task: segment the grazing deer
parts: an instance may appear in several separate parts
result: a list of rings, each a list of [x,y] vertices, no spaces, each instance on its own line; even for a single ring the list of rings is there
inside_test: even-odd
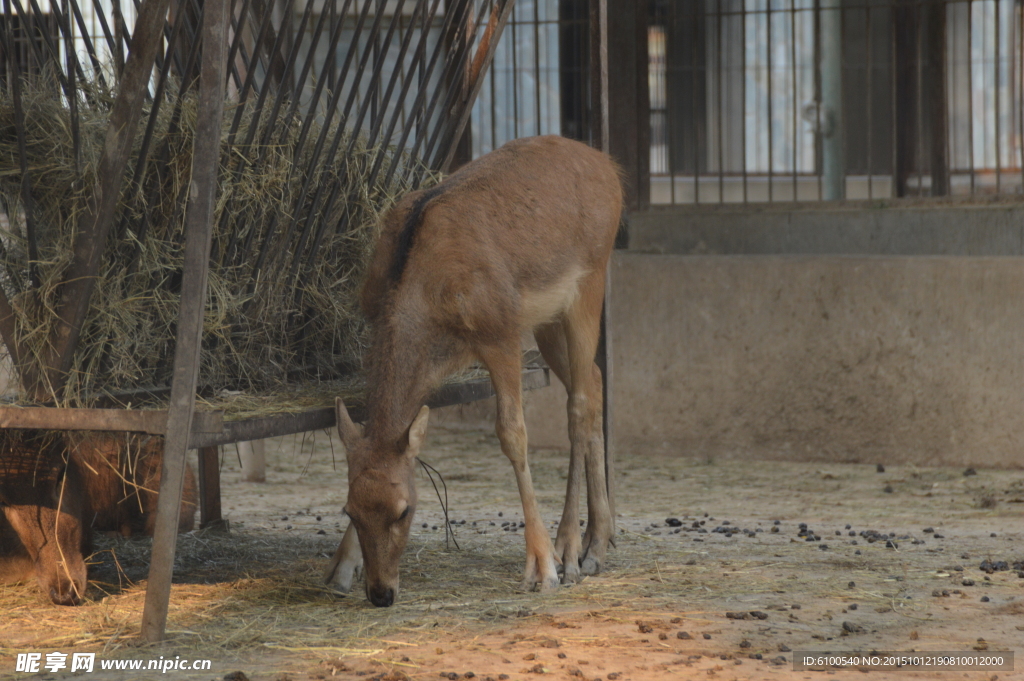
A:
[[[90,553],[92,530],[117,532],[126,536],[136,533],[153,534],[163,455],[163,439],[136,434],[88,433],[57,434],[41,431],[0,430],[0,584],[28,580],[33,576],[55,605],[77,605],[85,594],[87,573],[84,557]],[[197,497],[195,478],[191,468],[187,468],[178,532],[187,532],[193,528]]]
[[[515,472],[525,517],[526,559],[523,589],[551,589],[558,585],[557,563],[561,563],[566,582],[600,571],[613,530],[604,472],[601,374],[595,363],[608,262],[620,220],[623,196],[618,169],[609,157],[581,143],[555,136],[518,139],[467,165],[435,187],[408,194],[388,213],[362,290],[361,303],[372,329],[367,371],[367,420],[364,431],[353,424],[342,401],[337,399],[337,424],[348,457],[349,491],[345,509],[351,522],[325,575],[325,582],[346,593],[364,560],[366,597],[376,606],[391,606],[399,588],[398,562],[406,544],[416,504],[415,465],[429,419],[425,399],[450,374],[477,360],[487,367],[497,396],[497,437]],[[554,547],[540,515],[529,468],[521,389],[521,331],[532,330],[545,360],[567,388],[571,455],[565,504]],[[586,470],[589,520],[584,538],[580,539],[578,499],[583,466]]]

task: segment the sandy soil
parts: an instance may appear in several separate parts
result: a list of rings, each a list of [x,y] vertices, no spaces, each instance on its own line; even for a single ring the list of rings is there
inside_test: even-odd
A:
[[[617,464],[617,543],[604,573],[550,595],[517,593],[523,558],[523,532],[501,529],[522,517],[512,472],[491,434],[433,426],[423,457],[444,475],[459,550],[445,547],[442,509],[426,477],[419,482],[420,506],[402,568],[402,592],[394,608],[376,610],[360,595],[338,596],[321,587],[319,576],[344,527],[345,457],[336,437],[284,438],[269,443],[267,484],[242,483],[232,447],[224,451],[223,499],[232,534],[193,533],[180,539],[168,643],[156,648],[133,643],[144,593],[146,540],[113,540],[96,556],[99,586],[89,603],[76,609],[50,607],[32,586],[0,590],[0,610],[11,616],[0,624],[0,679],[9,676],[19,651],[91,651],[117,659],[210,658],[213,668],[205,672],[44,674],[41,678],[129,679],[146,678],[220,679],[235,671],[259,680],[472,678],[625,680],[862,678],[863,670],[793,671],[796,651],[1024,652],[1024,580],[1011,565],[1024,560],[1024,471],[980,471],[966,477],[961,469],[829,465],[699,461],[622,451]],[[562,451],[534,451],[531,463],[544,515],[554,524],[560,513],[568,458]],[[933,671],[871,670],[874,679],[1024,679],[1024,658],[1014,670]],[[1012,567],[987,573],[980,568],[985,560]],[[818,542],[798,535],[804,522]]]

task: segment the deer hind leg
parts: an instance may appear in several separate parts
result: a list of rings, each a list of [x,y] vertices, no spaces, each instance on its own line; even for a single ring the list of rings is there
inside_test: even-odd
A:
[[[572,459],[585,461],[587,485],[588,520],[582,543],[583,552],[581,566],[583,574],[596,574],[601,570],[612,535],[613,526],[606,482],[602,414],[603,402],[601,373],[594,361],[600,332],[600,321],[603,305],[605,273],[603,268],[592,273],[581,283],[580,296],[565,315],[564,325],[571,379],[568,408]]]
[[[536,587],[543,591],[557,587],[559,582],[552,544],[539,510],[528,463],[526,430],[522,407],[521,380],[521,349],[518,334],[501,347],[478,348],[478,356],[488,368],[497,398],[496,432],[503,451],[512,464],[517,481],[524,512],[527,557],[522,586],[523,590],[531,590]]]
[[[349,593],[354,579],[360,574],[363,563],[363,559],[357,533],[350,519],[348,526],[341,542],[324,573],[324,583],[336,590],[343,593]]]
[[[584,469],[584,463],[581,448],[572,448],[570,457],[565,502],[554,546],[555,555],[561,559],[563,583],[580,582],[580,556],[582,552],[579,512],[580,487]],[[564,328],[560,320],[537,328],[534,334],[541,352],[548,365],[570,393],[572,384],[571,380]]]

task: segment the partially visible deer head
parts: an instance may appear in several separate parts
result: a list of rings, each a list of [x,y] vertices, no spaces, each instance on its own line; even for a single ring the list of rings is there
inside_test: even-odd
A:
[[[394,604],[399,588],[399,561],[407,542],[416,506],[415,465],[426,431],[429,409],[424,405],[403,436],[395,443],[380,443],[364,436],[361,428],[353,423],[342,401],[339,397],[336,404],[338,430],[346,450],[349,475],[349,489],[345,510],[357,533],[364,563],[365,587],[368,600],[379,608]]]

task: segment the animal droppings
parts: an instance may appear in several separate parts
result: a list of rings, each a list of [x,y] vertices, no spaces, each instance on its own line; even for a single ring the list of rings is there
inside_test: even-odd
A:
[[[966,476],[970,476],[977,475],[977,471],[972,467],[968,467],[963,473],[963,476],[968,477]]]
[[[1007,571],[1011,568],[1007,561],[996,561],[994,562],[986,559],[982,561],[979,567],[980,570],[988,574],[991,574],[998,571]]]
[[[684,631],[679,631],[676,635],[676,639],[687,640],[691,640],[692,636],[688,632]]]
[[[876,465],[876,472],[879,473],[883,473],[885,472],[885,468],[883,464],[880,463]]]

